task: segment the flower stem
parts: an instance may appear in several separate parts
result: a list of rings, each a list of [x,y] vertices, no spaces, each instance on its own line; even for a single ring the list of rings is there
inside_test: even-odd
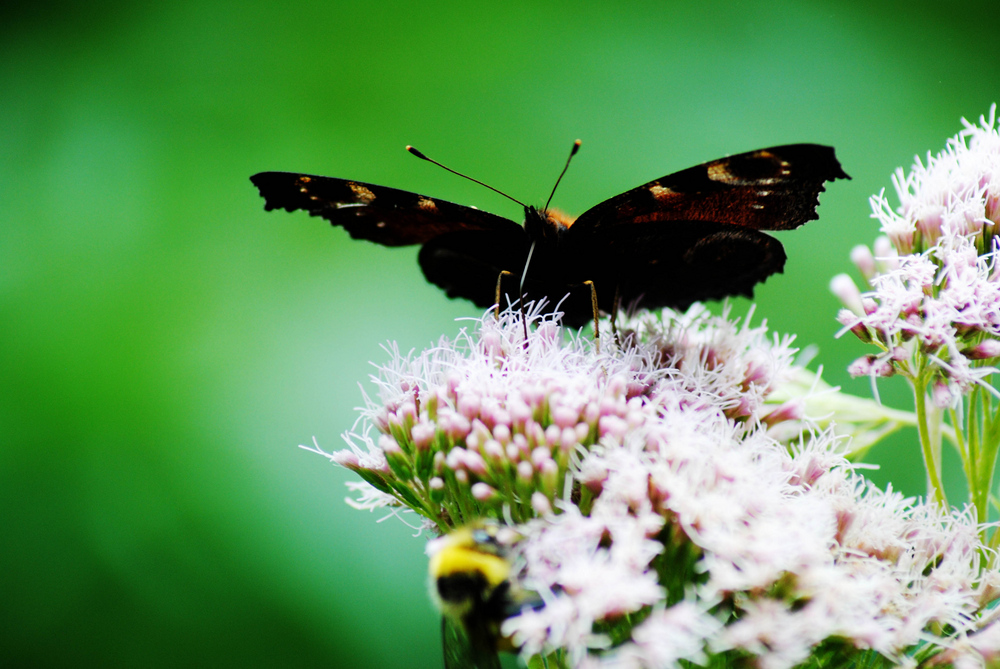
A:
[[[928,496],[933,498],[943,509],[947,507],[946,498],[941,481],[940,470],[940,458],[936,456],[928,415],[927,398],[927,374],[922,370],[914,376],[913,383],[916,411],[918,419],[918,433],[921,445],[922,453],[928,478]],[[937,429],[938,439],[941,432]]]

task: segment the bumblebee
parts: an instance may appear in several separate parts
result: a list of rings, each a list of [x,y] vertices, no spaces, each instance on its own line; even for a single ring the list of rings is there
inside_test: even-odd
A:
[[[481,669],[500,668],[497,652],[515,650],[508,639],[501,637],[500,626],[504,619],[531,605],[532,598],[517,587],[513,555],[518,536],[514,531],[491,522],[482,522],[463,527],[428,543],[430,583],[432,596],[443,615],[442,630],[446,669],[470,667]]]

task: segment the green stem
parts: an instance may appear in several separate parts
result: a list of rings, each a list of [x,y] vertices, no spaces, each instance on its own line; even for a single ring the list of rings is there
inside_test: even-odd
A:
[[[914,377],[913,384],[916,410],[918,421],[918,433],[921,445],[922,453],[928,477],[928,497],[933,496],[934,500],[943,508],[947,508],[947,503],[941,480],[939,458],[935,457],[935,453],[927,409],[927,374],[921,369]]]
[[[989,395],[984,392],[982,401],[983,433],[982,445],[977,460],[977,477],[974,482],[976,495],[975,500],[979,522],[984,523],[988,521],[989,505],[989,500],[993,484],[994,472],[1000,447],[1000,405],[995,406]],[[970,482],[970,490],[974,484]]]

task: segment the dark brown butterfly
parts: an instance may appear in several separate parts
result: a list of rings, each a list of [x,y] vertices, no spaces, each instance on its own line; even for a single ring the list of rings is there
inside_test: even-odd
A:
[[[548,299],[548,310],[562,310],[564,323],[577,327],[587,322],[593,313],[589,280],[595,287],[600,310],[612,314],[620,304],[635,307],[684,309],[694,302],[734,295],[752,296],[754,285],[783,269],[786,257],[780,242],[760,230],[789,230],[817,218],[818,194],[824,190],[824,182],[850,177],[842,170],[832,148],[808,143],[767,148],[715,160],[662,177],[602,202],[574,220],[554,210],[525,206],[525,225],[480,210],[409,192],[350,180],[281,172],[263,172],[250,177],[266,201],[265,209],[305,210],[347,230],[352,237],[388,246],[422,245],[418,261],[427,279],[453,297],[463,297],[484,308],[495,304],[498,277],[503,270],[514,275],[502,285],[510,303],[522,297],[518,282],[531,254],[523,284],[523,300]]]

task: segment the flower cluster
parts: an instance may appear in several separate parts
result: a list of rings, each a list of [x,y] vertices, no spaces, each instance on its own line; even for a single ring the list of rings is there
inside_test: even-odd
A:
[[[949,140],[942,153],[927,156],[926,164],[918,158],[908,174],[899,168],[892,178],[901,206],[893,210],[883,192],[871,199],[874,218],[880,220],[885,237],[875,242],[875,254],[867,246],[856,247],[851,256],[870,290],[861,294],[847,275],[836,276],[831,287],[847,307],[839,315],[840,322],[864,341],[876,344],[882,353],[862,357],[851,366],[852,375],[887,376],[898,372],[913,380],[928,368],[932,401],[940,408],[954,407],[974,385],[985,385],[985,379],[996,370],[987,364],[1000,356],[1000,278],[996,271],[995,253],[1000,212],[1000,133],[995,124],[995,104],[988,118],[981,117],[978,126],[963,120],[966,128]]]
[[[824,665],[837,661],[901,661],[928,641],[987,653],[964,636],[978,626],[982,607],[995,596],[998,584],[980,575],[984,557],[974,513],[948,513],[872,487],[844,457],[844,441],[831,428],[804,432],[792,444],[775,439],[776,427],[809,424],[806,398],[788,392],[798,376],[788,338],[770,338],[764,326],[739,325],[695,307],[686,314],[643,315],[622,324],[622,346],[599,352],[586,337],[564,333],[555,320],[534,317],[527,341],[517,312],[484,317],[472,331],[413,356],[395,356],[375,380],[380,396],[368,400],[359,426],[346,436],[351,448],[328,456],[362,476],[353,504],[361,508],[409,509],[440,534],[477,519],[492,518],[517,527],[513,576],[519,589],[537,593],[540,603],[506,619],[501,628],[525,659],[543,657],[552,666],[639,668],[754,658],[763,667],[794,667],[812,658]]]
[[[992,383],[1000,353],[1000,276],[996,263],[1000,217],[1000,137],[995,106],[976,125],[963,120],[965,128],[949,141],[942,152],[917,161],[908,174],[899,168],[892,179],[901,205],[893,211],[883,192],[871,199],[873,216],[881,222],[884,235],[874,243],[874,253],[866,246],[855,247],[851,256],[869,289],[862,293],[846,274],[835,277],[830,286],[845,305],[838,317],[845,329],[880,350],[857,359],[848,370],[855,376],[903,376],[913,389],[922,453],[928,473],[929,495],[942,505],[948,502],[941,481],[941,438],[948,438],[960,456],[971,501],[981,519],[985,519],[1000,442],[999,392]]]

